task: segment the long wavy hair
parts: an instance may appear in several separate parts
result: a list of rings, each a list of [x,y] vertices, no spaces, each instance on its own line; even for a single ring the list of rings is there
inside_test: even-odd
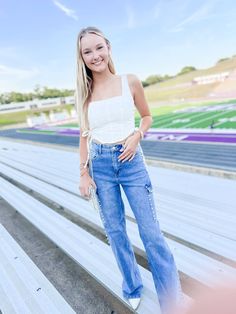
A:
[[[90,33],[95,34],[102,37],[105,41],[108,46],[111,47],[110,42],[104,35],[102,31],[95,27],[87,27],[80,30],[77,39],[77,58],[76,79],[75,102],[75,104],[78,116],[78,120],[80,131],[89,129],[88,112],[88,101],[91,95],[92,91],[93,78],[92,77],[92,72],[85,64],[82,57],[81,50],[81,40],[85,35]],[[115,70],[113,62],[109,55],[108,67],[111,73],[115,75]]]

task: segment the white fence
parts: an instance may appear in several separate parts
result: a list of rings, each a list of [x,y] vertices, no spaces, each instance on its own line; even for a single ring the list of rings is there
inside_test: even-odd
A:
[[[34,109],[50,108],[51,107],[67,104],[75,104],[75,97],[73,96],[66,96],[68,97],[63,97],[51,98],[39,100],[40,99],[35,99],[30,101],[7,104],[4,104],[0,105],[0,114],[5,113],[23,111]]]

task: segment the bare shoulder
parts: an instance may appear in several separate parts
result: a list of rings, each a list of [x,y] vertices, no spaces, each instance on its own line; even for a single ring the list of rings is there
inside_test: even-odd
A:
[[[128,73],[127,76],[128,82],[131,92],[133,96],[133,98],[135,97],[135,93],[137,90],[137,89],[141,83],[138,77],[137,76],[137,75],[130,73]]]
[[[136,74],[127,74],[127,77],[132,94],[133,95],[134,103],[136,107],[139,112],[141,117],[147,116],[151,116],[151,114],[145,95],[143,86],[141,81]]]
[[[130,74],[127,74],[128,81],[130,86],[133,86],[140,82],[139,77],[138,79],[137,75],[129,73]]]

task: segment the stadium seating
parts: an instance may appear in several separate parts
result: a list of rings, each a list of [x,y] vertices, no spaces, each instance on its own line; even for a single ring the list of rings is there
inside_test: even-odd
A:
[[[0,304],[0,308],[3,314],[18,313],[57,313],[63,314],[67,313],[70,314],[75,313],[51,283],[39,269],[11,236],[4,227],[0,223]]]
[[[43,204],[38,200],[21,189],[22,186],[41,195],[53,204],[57,204],[60,208],[77,215],[83,222],[98,232],[104,233],[98,213],[92,210],[87,201],[80,196],[78,188],[79,182],[79,159],[77,153],[62,151],[9,141],[1,141],[0,150],[0,170],[2,174],[0,195],[37,228],[54,242],[67,254],[78,263],[121,302],[129,306],[122,297],[120,288],[122,279],[111,251],[108,245]],[[236,237],[234,225],[236,220],[230,198],[235,187],[234,181],[158,168],[149,166],[149,171],[154,187],[154,197],[161,228],[176,260],[178,269],[186,278],[202,284],[211,287],[223,276],[230,278],[236,275],[235,265],[236,255],[234,248]],[[159,305],[150,272],[139,264],[144,282],[144,297],[137,313],[158,313]],[[145,250],[138,234],[138,230],[134,217],[124,193],[121,191],[126,206],[127,230],[136,254],[146,258]],[[219,193],[223,185],[227,190],[225,200]],[[186,302],[191,301],[190,294],[185,295]],[[104,271],[104,263],[110,267]],[[79,250],[76,244],[80,243]],[[58,229],[63,230],[59,234]]]

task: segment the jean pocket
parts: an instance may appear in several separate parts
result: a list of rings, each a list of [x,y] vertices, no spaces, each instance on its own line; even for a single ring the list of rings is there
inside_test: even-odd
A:
[[[120,155],[124,152],[118,151],[118,157],[117,155],[118,160],[122,162],[122,164],[127,165],[135,163],[139,161],[141,156],[142,156],[140,147],[139,144],[136,148],[136,149],[133,155],[132,155],[128,158],[130,159],[124,160],[124,158],[120,160],[120,158],[119,160]]]
[[[142,156],[141,151],[139,145],[136,149],[136,150],[133,156],[133,159],[138,157]]]

